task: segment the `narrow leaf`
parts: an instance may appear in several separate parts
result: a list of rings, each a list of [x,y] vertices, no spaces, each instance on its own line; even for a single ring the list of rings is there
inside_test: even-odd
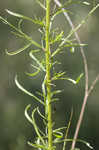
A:
[[[53,132],[53,134],[56,138],[60,138],[59,139],[63,137],[63,133],[61,132]]]
[[[15,77],[15,82],[18,88],[22,91],[28,95],[32,97],[37,101],[44,105],[43,101],[42,101],[37,97],[33,94],[28,91],[18,82],[17,75]]]
[[[31,50],[29,54],[32,59],[38,64],[41,69],[45,72],[45,68],[44,67],[39,61],[33,54],[34,51],[32,49],[32,52]]]
[[[31,106],[30,104],[26,107],[25,111],[25,115],[29,122],[33,125],[36,132],[41,141],[42,141],[43,145],[45,145],[44,141],[40,134],[37,126],[34,118],[34,113],[36,112],[37,108],[34,109],[32,113],[32,118],[30,118],[29,114],[28,116],[28,111]]]
[[[64,45],[64,47],[81,47],[89,45],[87,44],[79,44],[75,43],[72,43]]]
[[[22,15],[18,13],[13,12],[7,9],[6,8],[6,12],[11,15],[16,17],[30,21],[34,23],[33,19],[26,16]]]
[[[52,97],[57,94],[61,93],[63,91],[61,90],[55,90],[57,91],[53,91],[51,94]]]
[[[38,70],[36,72],[32,73],[25,72],[26,75],[33,77],[37,75],[40,71],[39,67]]]
[[[44,26],[44,25],[43,21],[37,20],[36,18],[36,20],[26,16],[16,13],[13,12],[7,9],[6,8],[6,12],[11,15],[25,20],[31,21],[32,23],[39,24],[39,25]]]
[[[25,116],[30,123],[33,124],[33,122],[29,115],[28,114],[27,110],[28,112],[28,110],[31,106],[31,104],[27,105],[27,107],[25,109]]]
[[[19,49],[15,51],[10,52],[9,53],[7,49],[5,50],[7,55],[14,55],[18,54],[23,51],[30,47],[32,44],[30,43],[24,46],[24,47]]]
[[[52,44],[61,40],[62,40],[63,34],[63,30],[60,34],[56,35],[55,39],[52,39],[50,43],[51,44]]]
[[[23,38],[25,37],[21,34],[16,32],[11,31],[11,33],[17,37]]]
[[[61,47],[59,47],[52,53],[51,57],[53,57],[57,54],[60,53],[61,49],[62,51]]]
[[[45,10],[46,10],[46,6],[45,8],[44,4],[41,3],[40,0],[36,0],[39,5]]]
[[[45,116],[41,114],[41,113],[38,107],[37,106],[37,111],[38,113],[42,118],[46,120]]]
[[[83,4],[88,5],[90,5],[90,3],[89,3],[85,1],[84,0]]]
[[[76,84],[79,83],[80,79],[82,78],[84,74],[82,72],[80,75],[76,80]]]
[[[64,12],[68,12],[69,11],[65,9],[63,10],[64,9],[60,9],[56,11],[53,15],[51,19],[52,20],[54,20],[55,17],[60,14]]]
[[[92,14],[99,6],[99,4],[96,5],[96,6],[92,8],[92,9],[85,18],[86,19],[83,19],[79,25],[74,28],[76,29],[72,29],[68,35],[64,40],[65,41],[61,42],[61,45],[60,43],[59,47],[63,46],[66,41],[79,29],[80,29],[81,26],[86,23],[86,21]]]
[[[76,80],[74,80],[70,78],[66,77],[67,78],[60,78],[58,79],[67,80],[73,83],[74,84],[78,84],[83,75],[83,73],[81,73],[80,76],[78,76]]]
[[[43,145],[38,144],[34,144],[28,141],[28,144],[33,147],[39,149],[43,149],[47,150],[47,148]]]
[[[11,15],[16,17],[23,18],[24,18],[24,16],[20,14],[16,13],[13,12],[7,9],[6,8],[6,12]]]
[[[32,119],[34,128],[36,132],[36,133],[41,141],[42,141],[43,145],[45,145],[45,143],[39,131],[39,129],[36,124],[34,117],[34,115],[37,110],[37,108],[35,108],[32,113]]]
[[[32,40],[32,38],[28,36],[28,35],[24,33],[20,30],[17,28],[12,24],[2,17],[0,15],[0,20],[2,20],[2,22],[8,25],[13,29],[19,33],[21,36],[22,34],[22,38],[23,38],[30,42],[34,45],[40,48],[42,48],[42,46],[36,42],[37,41]]]

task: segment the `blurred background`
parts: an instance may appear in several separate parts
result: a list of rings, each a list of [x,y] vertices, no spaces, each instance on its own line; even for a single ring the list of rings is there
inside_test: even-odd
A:
[[[41,85],[43,78],[43,74],[39,74],[38,76],[34,78],[28,76],[23,72],[31,72],[31,68],[30,65],[31,61],[28,54],[29,49],[15,56],[10,56],[6,55],[5,50],[6,48],[9,51],[13,51],[23,46],[24,42],[17,39],[11,33],[11,28],[1,22],[0,23],[0,150],[31,150],[32,148],[27,145],[27,141],[31,141],[35,138],[35,134],[34,130],[32,126],[26,119],[24,115],[24,110],[27,104],[32,104],[33,109],[37,104],[32,98],[26,95],[17,88],[14,81],[15,75],[17,74],[20,81],[25,88],[35,93],[36,90],[41,89]],[[80,111],[83,99],[84,93],[84,76],[78,85],[74,85],[67,81],[58,81],[56,84],[58,89],[64,89],[62,93],[59,96],[60,100],[55,106],[55,112],[52,119],[56,121],[55,127],[59,127],[67,125],[70,117],[72,106],[73,108],[73,116],[71,124],[70,132],[68,137],[72,139],[75,129],[76,125]],[[99,7],[82,27],[78,32],[82,42],[89,45],[84,47],[84,50],[87,58],[89,71],[89,86],[95,78],[99,71],[99,11]],[[79,134],[79,138],[89,142],[95,150],[98,150],[99,144],[99,115],[98,117],[99,109],[99,81],[95,86],[94,90],[89,97],[86,108],[82,124]],[[0,16],[4,17],[15,25],[17,25],[18,19],[12,16],[8,15],[5,9],[8,9],[15,12],[20,13],[33,18],[35,15],[42,18],[44,15],[44,11],[37,4],[34,0],[28,0],[30,1],[22,0],[0,0]],[[74,79],[81,73],[84,72],[84,68],[79,48],[75,48],[75,53],[71,53],[69,49],[64,49],[64,53],[59,56],[57,56],[57,60],[63,63],[55,69],[66,71],[67,75]],[[91,5],[78,4],[78,3],[70,5],[66,9],[70,11],[70,15],[75,25],[77,25],[88,13],[92,8],[99,1],[87,0]],[[38,26],[34,25],[29,22],[25,21],[23,24],[23,30],[30,35],[39,43],[40,41],[40,34],[38,31]],[[53,27],[54,28],[58,27],[60,31],[63,30],[65,35],[69,34],[70,28],[68,23],[62,14],[61,14],[54,20]],[[76,147],[78,147],[82,150],[88,150],[88,147],[81,143],[77,143]],[[59,145],[57,149],[61,150],[61,145]],[[68,146],[69,149],[69,143]]]

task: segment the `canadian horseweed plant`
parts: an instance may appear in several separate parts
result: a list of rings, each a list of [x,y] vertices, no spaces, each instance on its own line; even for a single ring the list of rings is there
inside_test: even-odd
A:
[[[96,78],[92,83],[90,87],[89,88],[88,74],[88,70],[86,57],[83,49],[86,44],[82,44],[79,37],[77,33],[77,31],[86,21],[99,6],[99,4],[93,6],[93,7],[85,18],[86,19],[82,20],[80,24],[75,27],[74,27],[73,23],[66,10],[66,7],[71,4],[72,4],[72,0],[70,0],[66,1],[63,5],[58,1],[60,0],[43,0],[43,2],[40,1],[42,0],[36,0],[36,1],[44,11],[45,12],[45,16],[41,19],[35,18],[33,19],[23,15],[16,13],[13,12],[9,10],[6,10],[7,13],[15,17],[19,18],[19,21],[17,27],[12,24],[2,17],[0,17],[0,20],[4,23],[11,27],[14,31],[12,33],[19,38],[23,39],[28,43],[21,48],[15,51],[10,52],[6,50],[7,55],[15,55],[20,53],[24,51],[31,46],[35,46],[38,49],[30,50],[29,55],[31,59],[35,62],[35,66],[33,63],[32,65],[33,67],[36,71],[33,73],[28,73],[26,74],[33,77],[37,75],[41,72],[43,72],[44,76],[43,77],[43,81],[41,87],[41,91],[43,92],[38,92],[38,97],[24,88],[19,82],[18,80],[18,76],[16,74],[15,81],[15,82],[18,88],[38,102],[42,105],[44,110],[42,114],[39,107],[39,106],[33,110],[32,111],[31,116],[29,112],[29,111],[31,107],[30,103],[25,109],[25,115],[27,119],[33,126],[35,130],[37,136],[35,139],[34,143],[30,142],[28,142],[29,145],[36,149],[41,150],[54,150],[57,148],[57,144],[59,143],[63,143],[63,150],[66,150],[67,142],[71,142],[71,150],[77,150],[79,149],[75,147],[76,142],[80,142],[84,144],[90,148],[90,150],[94,148],[87,142],[80,139],[78,139],[78,135],[80,127],[82,122],[83,116],[85,109],[86,103],[89,95],[93,89],[96,83],[99,79],[99,74]],[[60,90],[56,90],[54,89],[56,80],[67,80],[73,83],[74,84],[78,84],[83,74],[85,75],[85,93],[81,110],[76,127],[74,136],[71,140],[67,138],[70,126],[73,113],[71,111],[71,116],[68,125],[65,127],[60,127],[56,129],[55,130],[52,118],[52,104],[57,101],[56,94],[63,92]],[[56,59],[56,55],[60,55],[60,54],[65,48],[70,47],[71,52],[74,52],[74,47],[79,47],[83,59],[84,67],[84,72],[82,75],[82,73],[78,76],[76,80],[74,80],[66,76],[65,72],[61,71],[57,72],[56,70],[55,72],[55,68],[59,63]],[[29,21],[34,24],[38,25],[41,36],[41,42],[40,44],[32,39],[32,37],[31,37],[22,30],[22,22],[25,20]],[[71,28],[71,29],[70,33],[65,36],[63,31],[58,31],[60,30],[53,29],[53,23],[54,19],[61,13],[63,13]],[[37,125],[35,119],[35,113],[39,113],[38,114],[44,124],[44,131],[41,130]],[[38,59],[37,55],[39,55],[43,51],[42,60]],[[91,5],[87,2],[79,2],[87,5]],[[51,3],[54,3],[53,11],[51,8]],[[74,35],[76,40],[73,39],[71,40],[72,35]],[[53,50],[52,49],[56,43],[57,47]],[[64,135],[63,131],[65,131]]]

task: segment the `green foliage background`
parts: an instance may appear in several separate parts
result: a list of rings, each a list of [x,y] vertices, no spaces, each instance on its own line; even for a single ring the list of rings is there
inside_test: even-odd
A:
[[[5,49],[14,50],[21,47],[24,41],[20,41],[16,39],[12,35],[9,27],[4,24],[0,22],[0,150],[29,150],[32,148],[27,146],[27,140],[31,139],[31,137],[35,137],[34,131],[31,125],[27,121],[24,116],[24,110],[28,103],[32,103],[32,107],[34,108],[36,104],[32,99],[23,93],[15,86],[14,79],[17,72],[25,87],[29,89],[31,92],[35,92],[40,86],[42,79],[42,74],[38,75],[38,78],[31,78],[25,75],[24,72],[32,70],[31,69],[29,64],[30,62],[28,55],[28,53],[24,52],[19,55],[11,57],[5,54]],[[72,84],[67,81],[58,81],[57,86],[61,89],[66,89],[59,96],[61,100],[57,103],[55,112],[53,112],[53,119],[55,119],[57,127],[68,124],[69,119],[72,106],[74,111],[70,133],[69,137],[73,137],[74,130],[79,114],[83,98],[84,88],[84,77],[77,86],[72,86]],[[97,9],[93,15],[89,18],[87,22],[78,32],[81,38],[82,43],[89,44],[85,48],[85,53],[87,57],[89,70],[89,76],[90,84],[94,80],[96,76],[99,71],[99,30],[99,9]],[[99,111],[99,91],[99,82],[90,96],[88,101],[84,118],[83,123],[80,130],[79,137],[91,143],[95,150],[98,150],[99,128],[98,129],[99,119],[98,115]],[[18,20],[13,17],[8,15],[4,10],[7,9],[23,14],[27,16],[33,17],[34,15],[42,17],[43,13],[41,8],[36,4],[34,0],[24,1],[26,0],[8,0],[6,1],[0,1],[0,14],[11,21],[16,24]],[[75,53],[71,54],[69,49],[66,49],[65,53],[61,54],[57,59],[62,62],[62,66],[59,65],[57,69],[60,69],[66,71],[68,75],[75,79],[83,71],[83,67],[82,60],[78,47],[76,50],[75,48]],[[76,4],[72,4],[74,5],[68,7],[69,11],[73,11],[71,15],[74,24],[78,24],[89,11],[92,6],[87,6]],[[41,40],[37,31],[37,26],[32,24],[25,21],[23,25],[25,31],[29,33],[37,41]],[[68,33],[70,28],[63,15],[59,15],[55,21],[53,26],[57,27],[57,25],[67,33]],[[81,144],[78,146],[82,149],[87,150],[87,148]],[[90,3],[93,0],[89,0]],[[60,150],[60,144],[59,147]]]

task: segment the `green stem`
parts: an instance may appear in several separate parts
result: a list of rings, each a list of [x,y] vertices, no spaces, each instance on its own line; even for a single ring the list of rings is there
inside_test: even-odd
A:
[[[49,37],[50,27],[50,0],[46,0],[46,82],[47,96],[46,104],[47,108],[47,111],[48,115],[47,113],[48,121],[48,150],[52,150],[53,145],[52,144],[52,117],[51,102],[51,82],[50,71],[51,67],[50,62],[50,54],[51,56],[50,51]]]

